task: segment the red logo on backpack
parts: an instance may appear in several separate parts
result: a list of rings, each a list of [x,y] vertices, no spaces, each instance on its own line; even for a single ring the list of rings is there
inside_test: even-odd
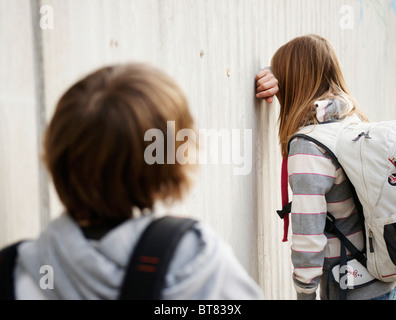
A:
[[[396,173],[393,174],[392,174],[388,177],[388,181],[390,185],[395,186],[396,186]]]

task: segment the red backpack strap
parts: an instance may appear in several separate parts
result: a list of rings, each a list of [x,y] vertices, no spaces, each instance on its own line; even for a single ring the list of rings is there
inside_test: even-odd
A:
[[[285,157],[282,162],[281,175],[281,189],[282,203],[282,207],[285,209],[289,204],[288,183],[288,166],[287,168],[288,162],[287,163],[288,158],[286,157]],[[283,242],[287,242],[288,240],[289,217],[289,216],[289,212],[285,213],[283,217],[284,225],[284,231]],[[289,210],[291,209],[290,207]]]

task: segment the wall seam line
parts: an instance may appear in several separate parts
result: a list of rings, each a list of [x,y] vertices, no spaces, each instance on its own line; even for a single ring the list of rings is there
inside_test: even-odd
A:
[[[31,0],[31,12],[33,40],[32,48],[33,52],[34,64],[35,99],[36,109],[37,133],[37,139],[38,155],[39,159],[38,163],[39,193],[39,209],[40,229],[43,230],[48,224],[50,220],[49,199],[49,180],[47,171],[42,160],[43,143],[43,139],[46,127],[46,112],[45,89],[44,57],[43,50],[43,41],[42,30],[40,27],[40,16],[41,0]]]

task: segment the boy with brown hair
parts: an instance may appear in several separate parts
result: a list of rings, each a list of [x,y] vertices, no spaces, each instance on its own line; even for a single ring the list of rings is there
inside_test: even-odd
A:
[[[157,128],[166,134],[168,120],[174,121],[176,131],[182,128],[194,130],[194,123],[184,95],[173,80],[155,68],[137,64],[129,64],[101,68],[74,84],[60,99],[45,136],[44,147],[44,158],[65,211],[62,215],[50,223],[36,240],[23,242],[18,248],[15,272],[15,299],[118,299],[126,271],[129,259],[145,229],[155,220],[154,207],[157,202],[181,199],[190,184],[189,175],[193,165],[169,164],[147,164],[144,159],[144,150],[151,143],[143,138],[148,129]],[[262,291],[242,267],[227,244],[200,223],[196,223],[181,237],[169,266],[159,298],[165,299],[262,299]],[[49,266],[53,272],[53,287],[42,286],[42,266]],[[175,151],[181,142],[175,141]]]

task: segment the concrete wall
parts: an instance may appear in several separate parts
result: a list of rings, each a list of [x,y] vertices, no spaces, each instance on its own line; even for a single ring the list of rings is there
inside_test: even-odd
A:
[[[210,164],[202,165],[195,187],[184,202],[169,210],[176,213],[193,215],[209,225],[231,244],[238,258],[251,275],[260,283],[267,299],[291,299],[295,297],[291,281],[290,243],[282,243],[282,224],[274,211],[280,207],[280,154],[277,139],[277,120],[279,105],[275,103],[269,105],[254,98],[255,74],[267,64],[278,47],[294,37],[308,33],[318,33],[329,39],[339,55],[348,84],[357,99],[373,121],[396,118],[394,87],[396,72],[396,1],[392,0],[275,0],[58,0],[0,0],[0,246],[21,238],[33,237],[53,218],[61,214],[62,208],[39,159],[42,133],[53,112],[57,99],[76,80],[99,66],[118,62],[137,61],[150,63],[163,69],[178,81],[186,93],[199,129],[239,130],[241,139],[252,132],[251,171],[246,175],[235,175],[234,164]]]

